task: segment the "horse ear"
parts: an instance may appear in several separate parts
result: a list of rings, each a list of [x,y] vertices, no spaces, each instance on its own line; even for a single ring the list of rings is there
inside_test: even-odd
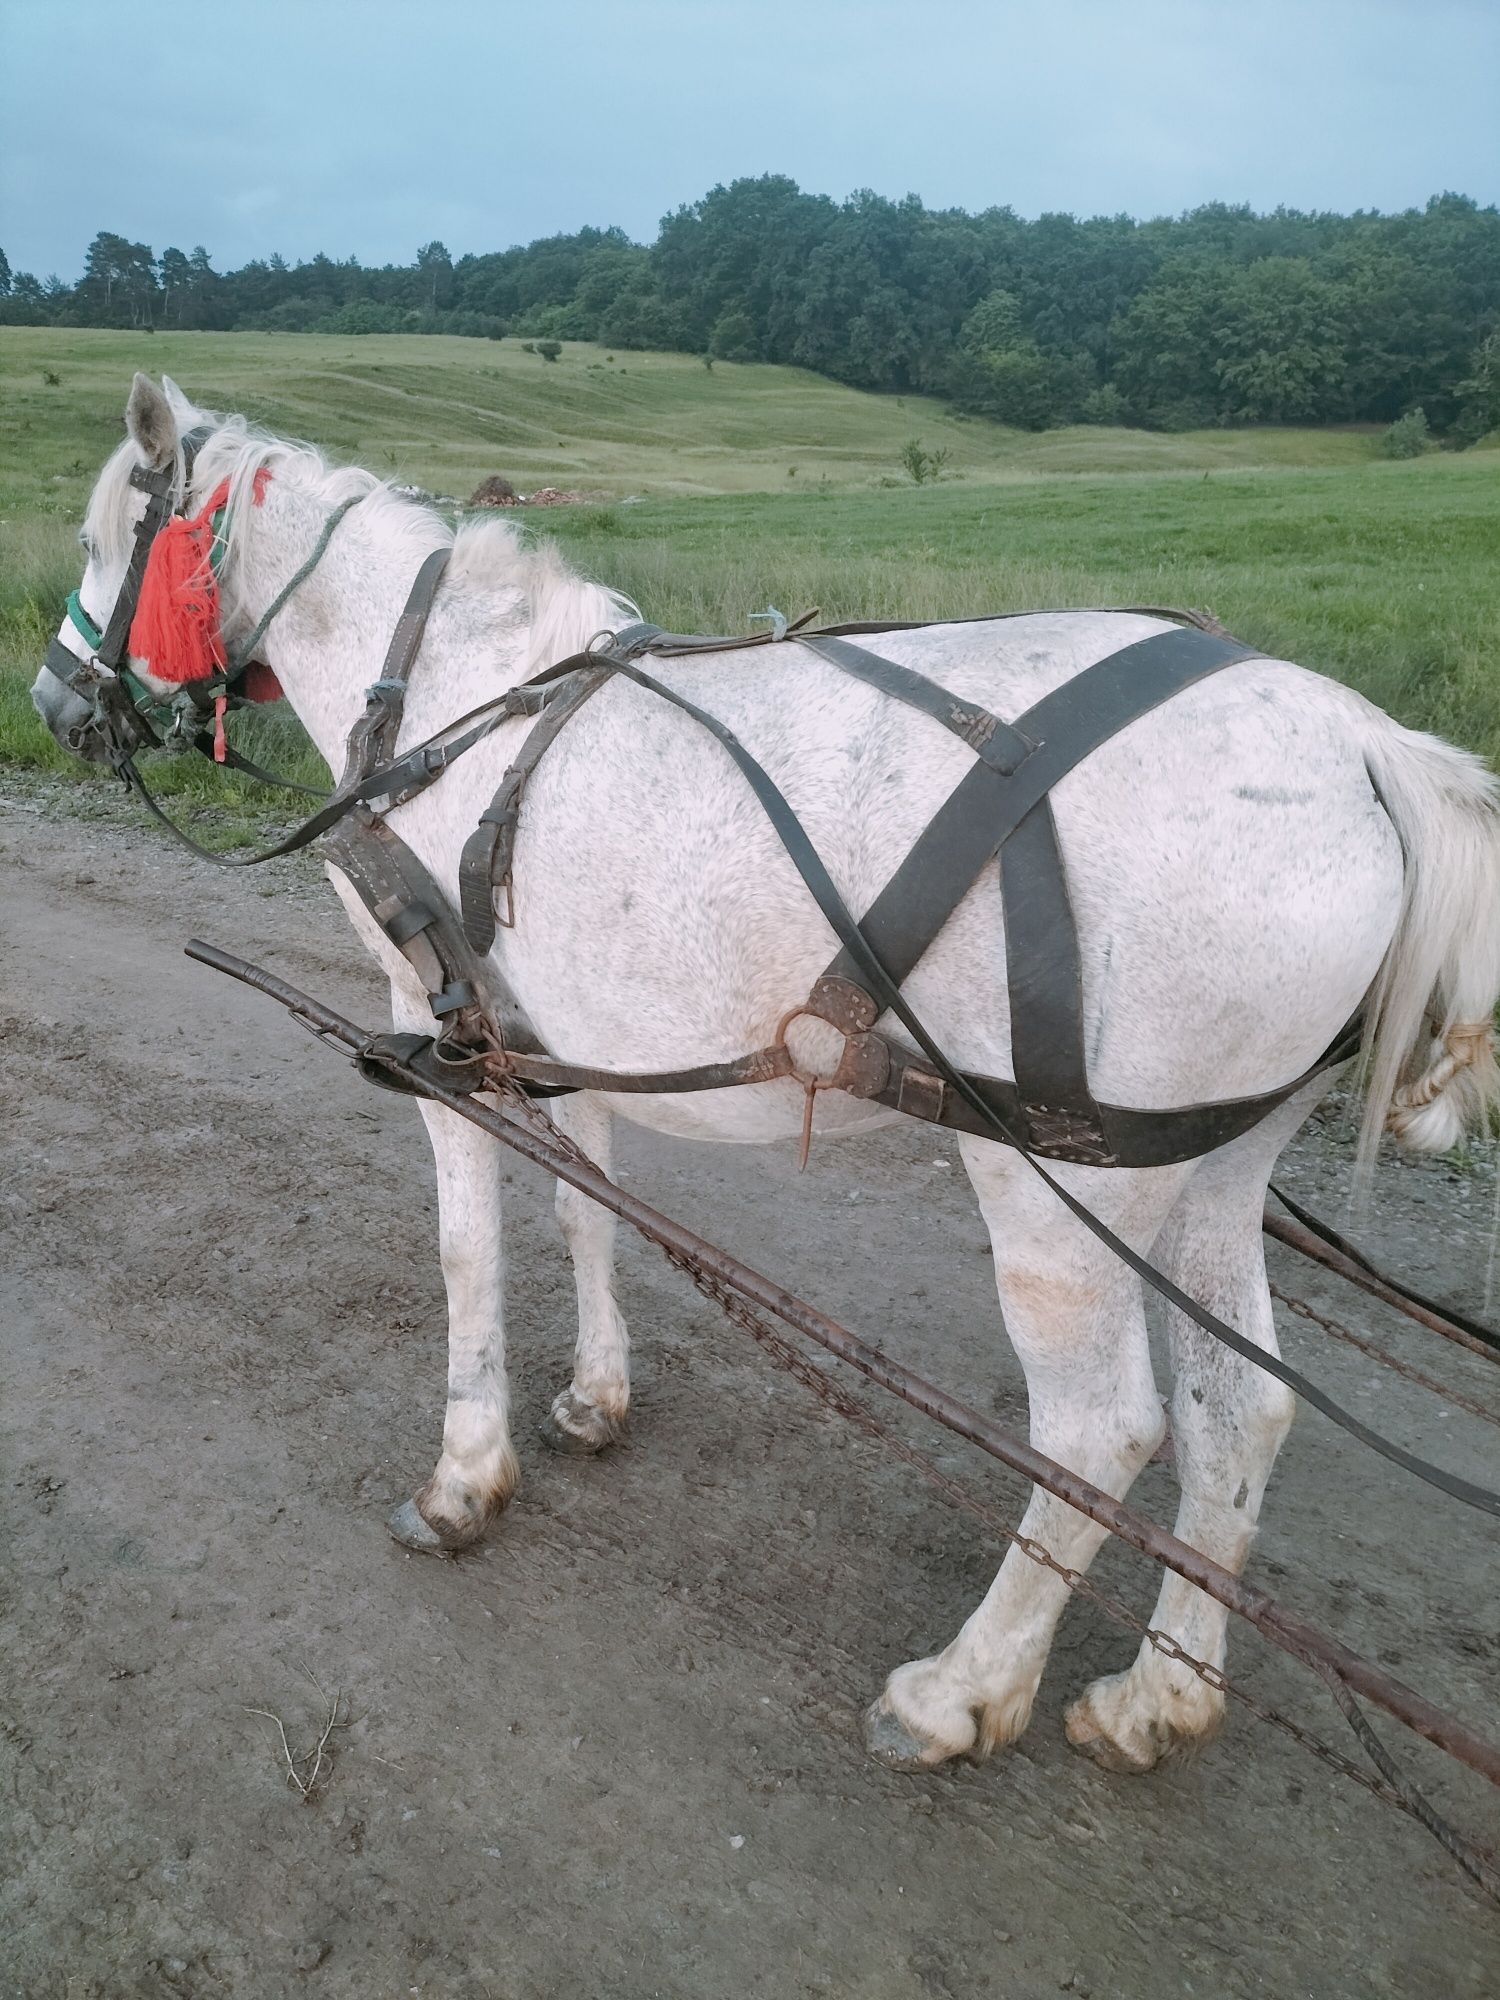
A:
[[[163,373],[161,380],[161,387],[181,427],[186,427],[187,422],[198,414],[196,407],[171,377]]]
[[[145,463],[160,471],[172,462],[177,449],[179,429],[167,396],[143,373],[136,372],[125,414],[127,433],[140,452]]]

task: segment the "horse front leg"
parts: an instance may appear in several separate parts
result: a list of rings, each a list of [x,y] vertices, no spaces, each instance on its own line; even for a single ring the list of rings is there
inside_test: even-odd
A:
[[[499,1144],[444,1107],[425,1102],[419,1105],[434,1153],[438,1193],[440,1250],[448,1303],[448,1378],[442,1454],[428,1482],[390,1517],[390,1533],[408,1548],[429,1553],[449,1553],[473,1543],[515,1492],[520,1469],[511,1443],[505,1359]]]
[[[559,1180],[556,1195],[556,1215],[572,1259],[577,1294],[578,1326],[572,1383],[558,1394],[540,1428],[544,1443],[566,1455],[593,1455],[619,1437],[626,1421],[629,1397],[629,1347],[626,1325],[614,1295],[615,1215]],[[607,1175],[611,1172],[614,1117],[598,1097],[583,1093],[553,1102],[552,1121]]]

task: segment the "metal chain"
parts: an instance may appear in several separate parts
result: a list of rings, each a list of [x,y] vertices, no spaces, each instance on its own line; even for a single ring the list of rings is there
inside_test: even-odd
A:
[[[1184,1666],[1205,1683],[1302,1746],[1326,1766],[1413,1819],[1436,1837],[1467,1874],[1500,1901],[1500,1872],[1495,1854],[1457,1834],[1410,1784],[1385,1753],[1343,1681],[1330,1668],[1318,1671],[1383,1775],[1375,1778],[1291,1717],[1253,1697],[1217,1667],[1188,1652],[1174,1637],[1135,1614],[1116,1596],[1052,1555],[1043,1543],[1010,1526],[1006,1519],[902,1438],[783,1334],[727,1283],[702,1267],[690,1254],[654,1239],[667,1259],[779,1366],[857,1430],[885,1446],[977,1524],[1059,1578],[1069,1591],[1095,1604],[1111,1621],[1143,1637],[1159,1653]],[[511,1110],[577,1165],[598,1172],[597,1164],[528,1097],[506,1079],[493,1086]],[[1279,1293],[1289,1305],[1301,1305]]]
[[[1354,1348],[1398,1374],[1484,1421],[1500,1428],[1500,1415],[1410,1364],[1312,1307],[1304,1301],[1270,1284],[1271,1296],[1290,1310],[1319,1327],[1334,1338]]]

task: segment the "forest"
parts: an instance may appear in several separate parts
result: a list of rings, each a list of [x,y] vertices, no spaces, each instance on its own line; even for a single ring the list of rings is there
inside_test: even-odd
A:
[[[1311,213],[1215,203],[1169,219],[1045,214],[1031,221],[1002,206],[971,214],[860,190],[842,203],[771,174],[718,187],[665,218],[652,245],[634,244],[621,229],[588,227],[501,251],[453,258],[441,241],[422,245],[411,264],[374,267],[321,255],[291,265],[278,254],[219,272],[205,246],[160,251],[103,230],[91,242],[77,283],[12,269],[0,250],[0,324],[318,333],[436,333],[684,351],[714,363],[788,363],[868,391],[933,393],[963,411],[1031,431],[1080,422],[1171,430],[1237,425],[1419,422],[1452,446],[1471,444],[1500,426],[1500,210],[1449,192],[1405,213]]]

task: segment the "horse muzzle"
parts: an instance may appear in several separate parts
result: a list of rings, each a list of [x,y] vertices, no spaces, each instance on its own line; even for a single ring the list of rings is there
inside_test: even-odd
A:
[[[95,662],[82,660],[57,638],[50,643],[42,670],[32,688],[33,703],[55,741],[64,749],[90,762],[117,768],[122,760],[159,740],[118,677]]]

